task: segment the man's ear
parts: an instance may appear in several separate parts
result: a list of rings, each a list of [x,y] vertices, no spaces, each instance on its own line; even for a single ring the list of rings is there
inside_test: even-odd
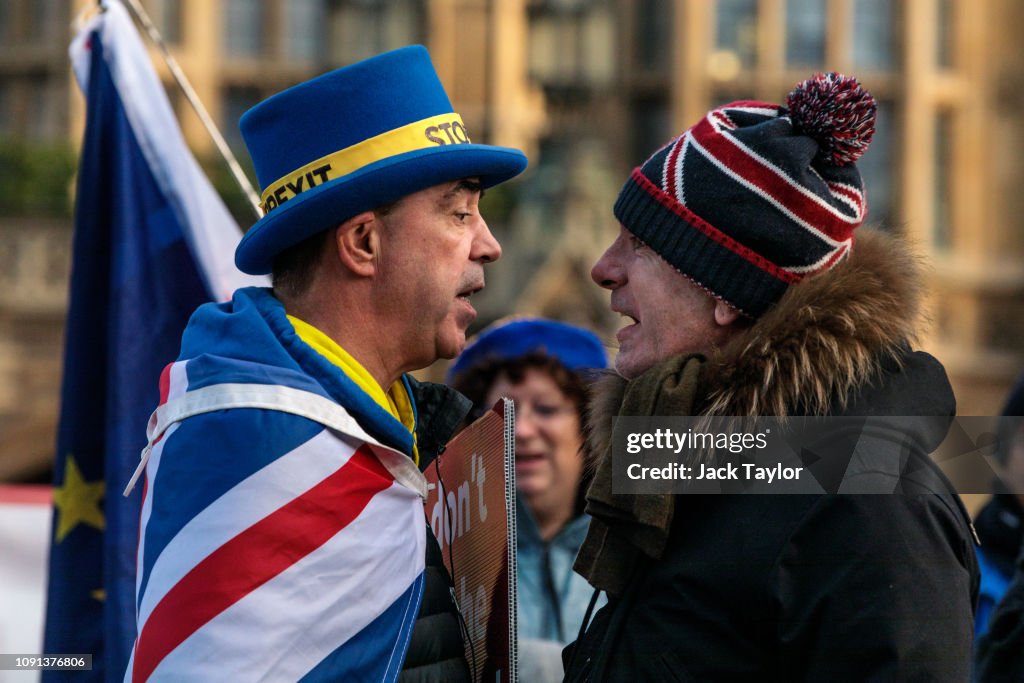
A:
[[[715,301],[714,316],[716,324],[722,327],[726,327],[730,325],[740,317],[740,313],[734,308],[728,304],[720,300],[716,299]]]
[[[376,274],[381,247],[380,236],[381,224],[373,211],[366,211],[344,221],[335,230],[334,240],[337,253],[342,264],[356,275],[371,277]]]

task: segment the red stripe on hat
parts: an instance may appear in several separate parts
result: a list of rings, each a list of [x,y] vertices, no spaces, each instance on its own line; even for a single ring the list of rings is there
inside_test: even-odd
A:
[[[751,109],[762,109],[778,113],[779,109],[779,105],[761,100],[737,100],[721,106],[717,109],[740,109],[744,108]]]
[[[832,268],[835,263],[848,253],[849,248],[849,244],[844,244],[843,246],[835,250],[835,251],[822,266],[803,275],[810,276],[823,272]]]
[[[757,110],[753,113],[758,113],[768,117],[774,117],[779,115],[779,106],[768,102],[755,100],[737,100],[716,108],[714,111],[745,110]],[[729,119],[731,123],[731,117]]]
[[[672,149],[666,161],[666,180],[669,195],[683,201],[676,182],[677,173],[676,166],[680,154],[685,145],[686,135],[679,137],[674,144]]]
[[[665,192],[646,177],[639,167],[633,170],[631,178],[655,200],[684,220],[688,224],[721,245],[773,276],[789,284],[794,284],[803,280],[803,275],[786,271],[712,226]]]
[[[729,129],[736,129],[736,125],[722,109],[711,111],[710,116],[711,116],[718,120],[721,125]]]
[[[823,233],[833,240],[841,242],[848,240],[853,231],[859,224],[859,220],[843,216],[836,209],[824,206],[807,195],[800,187],[793,183],[776,169],[743,148],[737,140],[716,130],[706,117],[691,129],[694,139],[720,163],[747,182],[753,185],[807,224],[812,232]]]
[[[835,195],[841,195],[851,200],[856,205],[858,214],[862,218],[866,213],[866,202],[863,193],[847,185],[841,183],[829,182],[827,185],[830,191]]]
[[[169,590],[155,607],[138,637],[132,679],[139,681],[146,680],[165,657],[195,632],[225,610],[317,549],[355,520],[374,496],[392,485],[394,479],[367,447],[357,449],[343,466],[312,488],[239,534],[206,557]]]

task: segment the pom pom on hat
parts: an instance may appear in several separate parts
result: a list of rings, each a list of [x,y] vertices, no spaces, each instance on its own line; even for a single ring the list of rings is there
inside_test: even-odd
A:
[[[860,158],[867,149],[874,135],[877,106],[873,97],[861,87],[856,78],[831,72],[824,74],[818,74],[798,84],[789,94],[786,101],[791,120],[795,128],[817,142],[821,148],[818,157],[822,162],[838,166],[848,165]]]

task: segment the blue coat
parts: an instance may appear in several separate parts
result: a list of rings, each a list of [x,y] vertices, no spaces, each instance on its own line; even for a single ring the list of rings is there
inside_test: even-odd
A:
[[[975,638],[979,638],[987,631],[993,611],[1008,589],[1014,574],[1014,564],[1024,544],[1024,510],[1014,494],[1005,493],[1002,485],[997,483],[997,493],[981,510],[974,521],[981,545],[976,552],[981,575],[980,592],[975,622]]]
[[[583,577],[573,572],[573,564],[580,546],[586,535],[590,520],[589,516],[582,514],[569,522],[556,536],[546,543],[541,539],[537,525],[523,501],[519,499],[517,503],[517,588],[518,634],[520,639],[535,639],[556,641],[563,645],[575,639],[594,590]]]

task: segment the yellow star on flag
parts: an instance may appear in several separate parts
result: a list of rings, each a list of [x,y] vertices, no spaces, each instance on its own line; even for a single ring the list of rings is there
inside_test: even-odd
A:
[[[99,481],[90,483],[85,481],[72,455],[68,454],[66,461],[63,484],[54,490],[53,499],[58,519],[55,540],[58,544],[81,522],[102,531],[105,526],[105,519],[99,504],[105,493],[105,482]]]

